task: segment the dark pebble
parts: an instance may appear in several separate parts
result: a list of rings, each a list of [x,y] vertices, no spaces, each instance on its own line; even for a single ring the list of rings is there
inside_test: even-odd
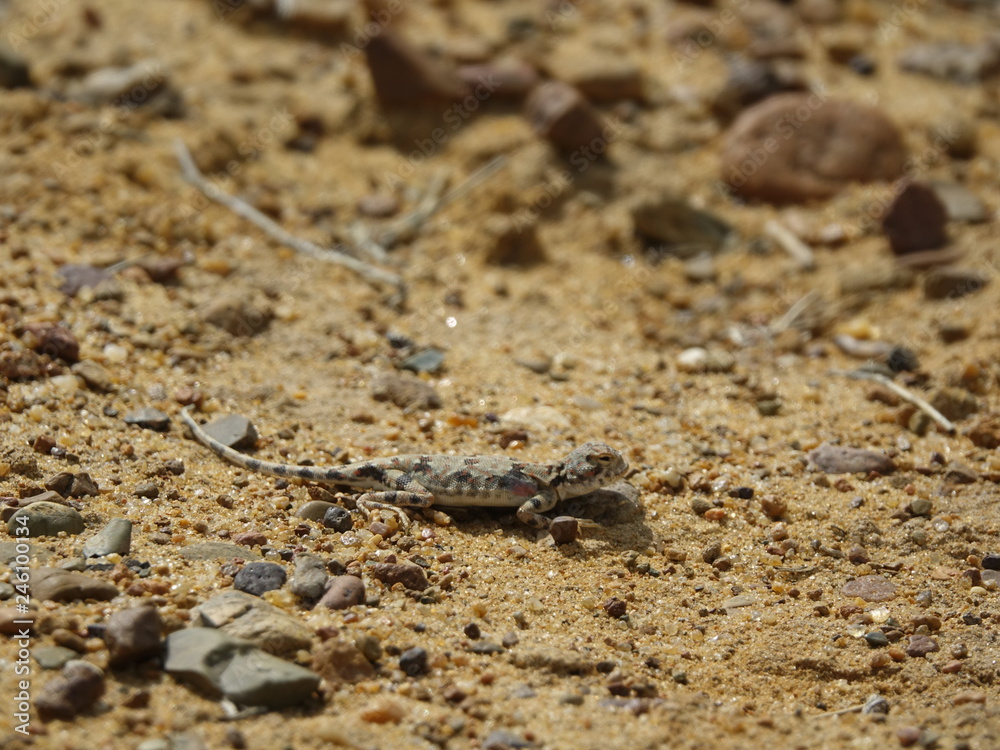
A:
[[[152,657],[158,655],[162,650],[162,621],[157,610],[150,606],[140,606],[114,613],[109,619],[104,637],[109,651],[109,662],[111,666],[120,666]]]
[[[42,689],[35,702],[35,707],[40,718],[44,721],[55,719],[70,720],[93,704],[103,695],[105,688],[105,679],[102,671],[98,667],[83,661],[75,660],[67,663],[59,676],[47,683]]]
[[[627,607],[626,602],[617,598],[613,597],[602,605],[607,614],[611,617],[616,618],[622,617],[626,612]]]
[[[478,624],[473,622],[470,622],[464,626],[463,631],[467,638],[474,640],[478,640],[481,636],[481,630]]]
[[[938,643],[929,636],[916,634],[910,636],[910,640],[905,650],[908,655],[912,657],[924,657],[930,653],[936,652],[940,650]]]
[[[989,570],[1000,570],[1000,554],[991,553],[985,555],[982,559],[982,568]]]
[[[79,358],[79,344],[72,331],[62,325],[48,326],[28,326],[37,339],[34,349],[38,353],[47,355],[54,359],[62,359],[68,362],[76,362]]]
[[[322,520],[324,526],[338,532],[345,532],[350,531],[353,527],[353,521],[348,511],[340,506],[334,506],[326,509],[324,514]],[[313,501],[317,503],[322,501]]]
[[[417,677],[426,674],[428,670],[427,660],[428,656],[426,650],[418,647],[414,647],[403,652],[399,657],[399,666],[409,677]]]
[[[570,516],[558,516],[551,521],[549,530],[555,544],[564,544],[573,542],[579,537],[579,525],[577,519]]]
[[[286,570],[280,565],[269,562],[251,562],[244,566],[236,575],[233,582],[236,589],[256,596],[260,596],[268,591],[282,588],[287,578]]]
[[[169,428],[170,422],[169,416],[157,409],[148,407],[130,412],[124,416],[123,420],[128,424],[134,424],[146,429],[150,429],[156,431],[165,431]]]
[[[831,474],[846,473],[860,473],[867,474],[873,472],[883,475],[891,474],[895,469],[895,464],[886,456],[878,452],[862,449],[833,445],[825,443],[808,454],[809,460],[825,473]]]
[[[422,568],[414,564],[398,563],[376,563],[370,566],[371,575],[378,580],[390,587],[397,583],[401,583],[406,589],[417,591],[423,591],[428,588],[430,584]]]
[[[149,482],[145,482],[135,486],[134,493],[136,497],[151,499],[156,499],[159,495],[159,488],[155,483]]]
[[[596,142],[606,144],[603,134],[605,125],[600,114],[576,88],[559,81],[549,81],[536,87],[529,96],[526,105],[526,115],[536,133],[546,139],[561,151],[570,152],[587,147]]]
[[[889,640],[885,634],[879,631],[875,631],[864,634],[864,638],[870,648],[874,649],[888,646]]]
[[[948,218],[946,209],[933,189],[927,185],[919,182],[911,182],[898,194],[883,219],[883,230],[888,238],[893,254],[898,255],[936,249],[945,245],[948,240],[946,229]]]

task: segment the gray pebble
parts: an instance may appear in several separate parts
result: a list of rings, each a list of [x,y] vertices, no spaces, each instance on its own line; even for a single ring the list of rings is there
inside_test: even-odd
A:
[[[269,562],[251,562],[244,566],[236,575],[233,582],[234,588],[259,597],[268,591],[281,588],[287,580],[287,573],[281,565]]]
[[[313,635],[310,629],[292,615],[262,599],[237,590],[227,590],[215,595],[192,611],[194,625],[217,628],[231,636],[245,640],[271,654],[284,657],[291,657],[301,650],[310,650],[313,645]]]
[[[976,269],[965,269],[948,266],[931,270],[924,278],[923,290],[926,298],[932,300],[956,299],[979,291],[985,287],[989,281],[988,277]]]
[[[671,255],[683,258],[691,258],[703,253],[715,253],[723,247],[732,229],[727,223],[713,214],[691,206],[684,197],[673,195],[657,195],[639,201],[630,208],[635,231],[658,256]]]
[[[492,731],[483,741],[483,750],[520,750],[534,748],[536,744],[510,731],[501,729]]]
[[[399,658],[399,663],[400,669],[410,677],[417,677],[426,674],[428,670],[427,658],[428,656],[425,649],[419,647],[415,647],[407,650],[402,653]]]
[[[331,508],[340,507],[333,503],[319,500],[313,500],[302,505],[294,514],[301,518],[318,522],[322,522],[327,511]]]
[[[69,535],[75,535],[81,533],[85,527],[82,515],[74,509],[62,504],[52,502],[40,501],[31,504],[16,511],[6,524],[10,535],[15,535],[18,529],[24,528],[28,529],[28,537],[49,536],[54,536],[62,531]]]
[[[31,586],[32,596],[43,601],[71,601],[93,599],[105,601],[115,598],[119,593],[118,589],[111,583],[77,572],[48,567],[41,567],[31,571]]]
[[[76,363],[71,367],[71,371],[76,375],[81,378],[88,387],[95,392],[104,393],[112,392],[115,387],[106,369],[102,366],[94,361],[85,359]]]
[[[338,532],[345,532],[350,531],[353,527],[353,520],[347,510],[337,505],[334,505],[325,511],[322,522],[324,526]]]
[[[374,377],[371,384],[373,398],[378,401],[388,401],[405,410],[420,411],[436,409],[441,406],[441,399],[432,385],[412,375],[393,372],[383,372]]]
[[[181,557],[190,560],[215,560],[222,559],[229,560],[234,559],[259,558],[260,554],[250,549],[233,544],[218,542],[204,542],[186,546],[180,550]]]
[[[435,348],[428,348],[414,354],[403,360],[399,365],[400,369],[413,371],[419,373],[425,373],[434,374],[440,371],[444,362],[444,352]]]
[[[12,584],[5,582],[0,582],[0,601],[8,599],[14,596],[15,590]]]
[[[130,520],[122,518],[112,518],[101,531],[86,541],[83,547],[83,553],[85,557],[102,557],[113,553],[124,555],[130,553],[132,530],[133,525]]]
[[[882,631],[875,631],[864,634],[864,638],[870,648],[874,649],[888,646],[889,642],[888,638]]]
[[[926,498],[915,498],[909,505],[909,510],[912,515],[917,516],[930,516],[932,509],[932,504],[930,500]]]
[[[66,663],[78,657],[78,653],[71,649],[61,646],[41,646],[32,649],[32,655],[42,669],[48,670],[55,669],[61,669]]]
[[[292,593],[305,599],[312,600],[319,599],[324,593],[328,577],[325,564],[320,558],[307,554],[301,554],[295,557],[295,567],[292,578],[291,587]]]
[[[883,475],[891,474],[896,468],[892,460],[883,454],[868,450],[834,445],[825,443],[809,453],[807,458],[822,471],[829,474],[848,473],[860,473],[867,474],[871,472],[876,472]]]
[[[867,602],[879,602],[888,601],[895,598],[897,587],[893,582],[879,575],[867,575],[855,579],[845,584],[842,590],[842,595],[848,597],[858,597]]]
[[[157,409],[149,407],[145,407],[128,413],[123,418],[126,424],[134,424],[146,429],[150,429],[156,431],[166,431],[170,425],[170,419],[165,413]]]
[[[258,432],[249,419],[240,415],[228,415],[217,420],[203,425],[203,429],[208,435],[224,445],[237,449],[253,448],[259,437]]]
[[[154,482],[145,482],[137,485],[134,490],[134,494],[136,497],[148,499],[156,499],[159,495],[159,488]]]

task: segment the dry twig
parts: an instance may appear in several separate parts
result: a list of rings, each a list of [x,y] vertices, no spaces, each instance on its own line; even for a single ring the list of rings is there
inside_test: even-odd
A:
[[[901,386],[891,379],[880,373],[858,370],[853,371],[836,371],[835,374],[840,374],[853,379],[860,379],[873,381],[882,385],[904,400],[915,406],[933,419],[949,434],[956,432],[956,426],[929,403],[915,394]]]

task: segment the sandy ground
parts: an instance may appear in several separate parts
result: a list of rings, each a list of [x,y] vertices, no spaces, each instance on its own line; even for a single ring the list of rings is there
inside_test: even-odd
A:
[[[997,593],[962,574],[998,551],[998,451],[976,446],[965,431],[1000,407],[996,282],[969,297],[928,300],[920,272],[897,269],[883,237],[862,221],[889,186],[855,186],[822,205],[788,209],[736,204],[716,187],[720,130],[705,105],[725,79],[725,62],[713,44],[683,66],[665,39],[667,27],[694,8],[657,3],[565,4],[541,28],[540,50],[564,38],[635,54],[648,84],[648,102],[627,114],[608,156],[554,189],[565,164],[536,137],[517,106],[489,103],[423,154],[420,145],[443,115],[435,110],[394,123],[379,114],[361,54],[289,30],[222,19],[207,1],[136,4],[112,1],[35,10],[27,1],[8,6],[4,29],[19,29],[35,86],[0,95],[0,301],[3,342],[17,342],[19,322],[64,322],[114,382],[110,394],[47,376],[7,385],[0,411],[4,447],[35,458],[43,478],[64,470],[89,472],[102,492],[83,501],[87,530],[78,537],[37,539],[57,565],[115,515],[134,521],[131,557],[151,563],[160,593],[147,592],[171,629],[186,625],[192,608],[233,583],[218,561],[193,562],[179,556],[183,546],[259,530],[267,560],[299,548],[346,563],[418,555],[451,584],[433,604],[368,581],[379,605],[346,611],[311,610],[289,594],[269,597],[315,631],[374,635],[391,654],[419,645],[431,655],[429,675],[405,678],[388,654],[376,679],[328,688],[311,706],[226,721],[223,707],[150,666],[108,672],[105,698],[72,721],[34,722],[30,740],[13,733],[10,700],[0,707],[0,734],[6,747],[133,748],[150,739],[186,732],[210,747],[480,748],[497,730],[543,748],[894,747],[919,735],[924,747],[983,749],[1000,746]],[[299,537],[294,509],[310,499],[309,488],[235,470],[189,439],[176,416],[184,389],[204,394],[203,411],[243,413],[257,424],[260,458],[322,464],[399,452],[502,453],[545,462],[588,439],[604,440],[627,455],[639,502],[577,509],[596,518],[578,542],[560,546],[501,512],[458,513],[446,527],[418,515],[412,535],[370,545],[313,524]],[[900,48],[926,37],[976,40],[987,22],[932,2],[905,12],[890,3],[850,3],[850,22],[872,31],[879,75],[865,79],[831,63],[814,43],[801,67],[807,80],[881,108],[898,124],[925,177],[961,181],[992,207],[1000,205],[995,82],[965,87],[901,73],[893,63]],[[182,181],[172,148],[182,138],[213,182],[243,196],[290,231],[325,245],[343,237],[361,197],[393,187],[408,211],[440,175],[456,185],[499,153],[509,155],[506,168],[438,213],[387,261],[409,285],[405,304],[393,305],[392,290],[283,248]],[[733,224],[740,238],[714,260],[714,279],[694,282],[680,259],[650,263],[627,228],[627,201],[643,191],[676,191]],[[975,396],[976,408],[952,433],[909,430],[910,409],[869,384],[830,374],[862,365],[832,343],[843,332],[907,347],[920,358],[915,392],[952,388]],[[509,19],[543,12],[531,5],[462,2],[414,3],[395,22],[417,45],[455,51],[477,43],[500,51]],[[168,119],[149,107],[90,106],[65,98],[82,71],[155,59],[150,75],[164,77],[184,98],[184,116]],[[422,377],[441,395],[441,409],[411,412],[371,397],[371,379],[400,360],[386,333],[445,351],[443,371]],[[162,285],[134,267],[119,274],[112,294],[63,296],[57,269],[68,262],[104,265],[145,255],[185,258],[176,281]],[[544,259],[526,267],[489,264],[490,218],[534,212]],[[824,441],[885,452],[900,467],[892,476],[823,475],[805,457]],[[775,216],[807,235],[835,221],[847,228],[846,244],[816,248],[817,268],[806,272],[761,234]],[[33,646],[50,645],[55,628],[83,631],[137,598],[124,594],[109,603],[48,604]],[[996,222],[949,227],[963,267],[993,273],[998,258]],[[220,299],[234,299],[274,317],[257,335],[231,335],[205,320]],[[962,162],[933,149],[935,125],[956,117],[979,130],[978,152]],[[883,575],[897,587],[894,599],[876,604],[843,594],[845,583],[864,575]],[[732,355],[723,372],[685,372],[677,358],[689,346]],[[164,434],[128,426],[120,416],[148,405],[174,418]],[[513,632],[519,642],[497,655],[470,654],[469,622],[494,642]],[[0,696],[14,695],[16,646],[0,641]],[[286,147],[313,119],[324,127],[311,153]],[[52,435],[79,463],[29,450],[40,434]],[[12,496],[41,481],[13,472],[0,479],[0,494]],[[905,654],[911,635],[933,636],[941,649],[922,658]],[[876,650],[859,637],[888,623],[900,640]],[[814,303],[785,331],[769,328],[810,292]],[[956,460],[981,476],[970,484],[948,483],[944,467]],[[889,714],[843,713],[877,693],[889,701]],[[945,344],[941,325],[967,327],[968,337]],[[102,642],[88,638],[89,661],[106,666]],[[602,605],[613,597],[625,602],[625,616],[612,618]],[[158,499],[137,498],[135,486],[153,480]],[[33,691],[55,676],[33,664]],[[184,461],[182,476],[162,474],[168,459]],[[128,696],[145,690],[149,706],[130,709]],[[931,501],[926,516],[907,512],[917,498]]]

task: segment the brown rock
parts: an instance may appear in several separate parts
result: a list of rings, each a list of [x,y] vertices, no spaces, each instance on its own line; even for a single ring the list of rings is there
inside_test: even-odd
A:
[[[78,714],[92,705],[103,695],[105,689],[103,672],[97,667],[84,661],[72,660],[64,666],[60,675],[46,684],[35,702],[39,717],[44,721],[56,719],[71,720]]]
[[[376,563],[370,566],[370,571],[373,577],[389,586],[400,583],[407,589],[417,591],[423,591],[430,585],[422,568],[416,565],[407,563]]]
[[[876,472],[883,475],[891,474],[896,468],[892,460],[883,454],[868,450],[834,445],[825,443],[808,454],[809,460],[822,471],[829,474],[848,473],[865,473]]]
[[[373,378],[371,386],[373,398],[378,401],[388,401],[405,410],[411,410],[422,411],[439,408],[441,404],[441,399],[432,385],[411,374],[388,371],[380,373]]]
[[[570,516],[558,516],[551,521],[549,530],[553,540],[556,544],[561,544],[570,543],[576,540],[579,535],[579,525],[577,519]]]
[[[950,266],[932,270],[925,275],[923,287],[925,297],[932,300],[957,299],[981,290],[988,284],[989,278],[982,273],[973,269],[965,269]]]
[[[908,646],[906,648],[906,653],[912,657],[924,657],[929,653],[938,652],[940,648],[937,642],[931,636],[916,634],[911,636]]]
[[[936,249],[944,246],[948,240],[946,229],[948,218],[945,207],[933,189],[924,183],[910,182],[903,187],[887,211],[882,223],[882,227],[888,239],[893,253],[899,255]]]
[[[110,600],[117,596],[119,591],[113,584],[79,573],[58,568],[41,567],[32,571],[31,576],[32,595],[39,600],[47,601],[72,601],[85,599]]]
[[[46,369],[46,365],[40,356],[31,350],[23,349],[16,351],[6,351],[0,352],[0,375],[10,380],[27,380],[40,377]]]
[[[341,575],[331,579],[324,594],[317,605],[336,610],[345,609],[365,602],[365,589],[363,581],[359,578],[349,575]]]
[[[548,70],[552,77],[570,84],[590,101],[618,101],[624,99],[642,100],[644,96],[643,78],[639,66],[626,54],[615,54],[573,41],[559,46],[548,62]]]
[[[605,125],[600,115],[578,90],[567,84],[557,81],[550,81],[537,86],[531,93],[526,104],[526,115],[535,132],[561,150],[569,152],[589,147],[595,150],[606,148],[608,142]]]
[[[112,614],[108,620],[105,635],[105,641],[109,650],[109,663],[113,666],[120,666],[155,656],[162,651],[162,622],[158,612],[153,606],[139,606]]]
[[[393,31],[385,29],[371,39],[365,49],[367,63],[379,102],[385,107],[413,106],[421,104],[459,101],[468,94],[468,88],[454,70],[441,64],[413,46]]]
[[[770,97],[743,112],[727,132],[721,162],[722,177],[735,192],[747,198],[778,203],[793,203],[828,198],[850,183],[895,179],[902,174],[907,152],[898,129],[878,110],[848,101],[831,100],[818,93],[790,93]]]
[[[221,296],[210,302],[202,312],[202,318],[207,322],[228,332],[234,336],[252,336],[266,329],[273,317],[273,311],[267,305],[256,305],[247,300],[234,296]]]
[[[884,577],[877,575],[867,575],[855,579],[845,584],[842,590],[842,595],[849,597],[857,597],[869,602],[879,602],[888,601],[896,597],[896,585]]]
[[[972,443],[980,448],[993,449],[1000,447],[1000,412],[992,412],[980,418],[966,433]]]
[[[79,357],[79,344],[71,330],[61,325],[54,325],[34,324],[25,327],[34,335],[35,343],[32,348],[38,353],[47,355],[54,359],[61,359],[71,362],[76,362]]]
[[[373,678],[376,673],[374,667],[355,645],[342,638],[334,638],[324,642],[314,651],[310,667],[315,672],[319,674],[329,683],[334,686],[343,683],[354,683]]]
[[[486,245],[486,261],[491,264],[509,266],[528,266],[545,261],[545,252],[538,236],[537,221],[533,219],[526,221],[516,221],[508,216],[493,216],[485,221],[482,232],[483,240]]]
[[[489,91],[492,96],[498,99],[515,100],[523,100],[537,84],[539,80],[537,71],[530,65],[520,60],[508,58],[486,63],[462,66],[457,71],[458,76],[471,91]]]
[[[33,624],[36,618],[36,613],[32,611],[25,613],[20,613],[16,607],[0,607],[0,634],[9,635],[14,635],[19,633],[22,629],[27,628],[33,630]],[[16,622],[19,620],[28,620],[32,622],[31,626]]]

